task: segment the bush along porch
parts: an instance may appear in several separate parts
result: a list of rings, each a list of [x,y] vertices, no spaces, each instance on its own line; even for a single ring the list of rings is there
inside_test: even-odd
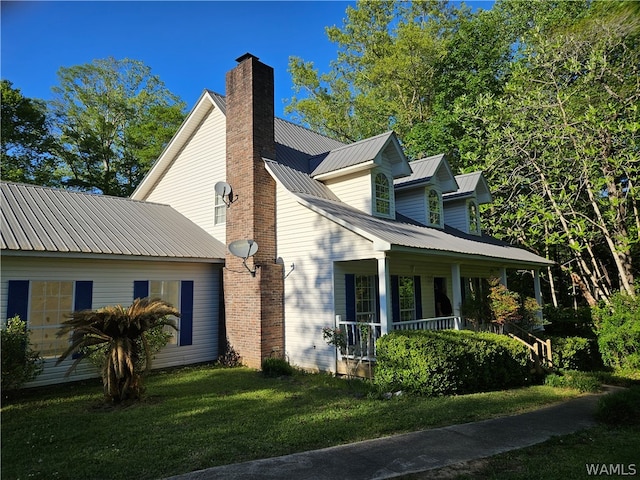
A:
[[[346,321],[337,315],[335,327],[323,328],[323,337],[328,344],[336,347],[338,374],[371,378],[376,370],[376,383],[390,386],[395,383],[389,379],[403,377],[407,379],[428,376],[439,385],[409,386],[404,389],[440,394],[500,388],[510,385],[523,385],[553,368],[553,357],[550,338],[540,338],[544,333],[540,306],[535,299],[521,296],[509,290],[497,279],[488,279],[484,290],[488,294],[481,296],[479,288],[476,295],[466,302],[462,313],[445,310],[446,316],[397,321],[390,323],[391,330],[385,336],[383,325],[372,320]],[[513,368],[513,378],[506,380],[502,372]],[[480,371],[473,370],[467,363],[474,363]],[[437,379],[440,374],[443,384]],[[494,380],[487,379],[493,374]]]

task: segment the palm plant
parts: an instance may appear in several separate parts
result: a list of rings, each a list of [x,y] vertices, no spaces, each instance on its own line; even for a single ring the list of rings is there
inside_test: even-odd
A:
[[[139,399],[142,392],[142,373],[151,368],[152,351],[147,338],[147,333],[167,325],[177,330],[175,323],[167,317],[172,316],[179,317],[179,313],[172,305],[159,299],[137,298],[128,309],[120,305],[103,307],[97,310],[85,310],[73,312],[59,330],[58,336],[65,336],[71,333],[69,346],[58,359],[57,364],[74,354],[81,354],[73,363],[67,372],[67,376],[75,369],[85,354],[98,350],[104,350],[101,372],[105,395],[111,402],[120,402],[129,398]]]

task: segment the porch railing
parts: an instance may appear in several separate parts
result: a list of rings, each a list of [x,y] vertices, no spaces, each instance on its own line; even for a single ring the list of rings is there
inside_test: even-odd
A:
[[[381,324],[373,322],[363,322],[347,321],[337,320],[339,329],[343,331],[345,335],[346,345],[340,352],[343,359],[347,358],[365,361],[375,361],[376,351],[376,341],[381,335]]]
[[[396,322],[392,323],[392,328],[395,330],[446,330],[451,329],[456,330],[460,330],[464,328],[464,323],[462,318],[457,316],[448,316],[446,317],[439,317],[424,319],[420,319],[408,321]]]
[[[344,333],[346,346],[340,350],[342,358],[356,359],[364,361],[375,361],[376,351],[376,341],[381,335],[381,324],[374,322],[366,322],[344,321],[337,318],[337,326]],[[464,322],[462,318],[457,316],[450,316],[448,317],[440,317],[399,322],[392,322],[392,329],[397,330],[445,330],[449,329],[460,330],[464,328]]]

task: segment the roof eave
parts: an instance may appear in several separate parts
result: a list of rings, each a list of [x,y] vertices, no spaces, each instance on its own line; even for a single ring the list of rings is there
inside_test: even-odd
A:
[[[311,176],[311,178],[321,181],[337,178],[362,171],[369,170],[373,169],[376,165],[375,159],[370,159],[358,164],[347,167],[341,169],[328,172],[316,175]]]
[[[220,108],[220,102],[209,91],[205,89],[196,103],[183,122],[176,133],[165,147],[154,163],[151,168],[130,196],[130,198],[137,200],[145,200],[164,173],[175,157],[179,153],[210,110],[216,106],[224,115],[224,108]]]
[[[192,263],[201,263],[224,264],[225,258],[209,257],[178,257],[139,255],[113,254],[101,253],[77,252],[50,251],[44,250],[24,250],[2,249],[2,256],[42,258],[50,258],[108,260],[141,261],[157,261]]]

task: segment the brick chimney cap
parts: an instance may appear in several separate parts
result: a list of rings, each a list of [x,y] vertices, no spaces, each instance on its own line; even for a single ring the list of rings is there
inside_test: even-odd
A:
[[[240,63],[248,59],[252,58],[256,60],[258,60],[260,59],[256,56],[248,52],[244,54],[236,59],[236,62]]]

